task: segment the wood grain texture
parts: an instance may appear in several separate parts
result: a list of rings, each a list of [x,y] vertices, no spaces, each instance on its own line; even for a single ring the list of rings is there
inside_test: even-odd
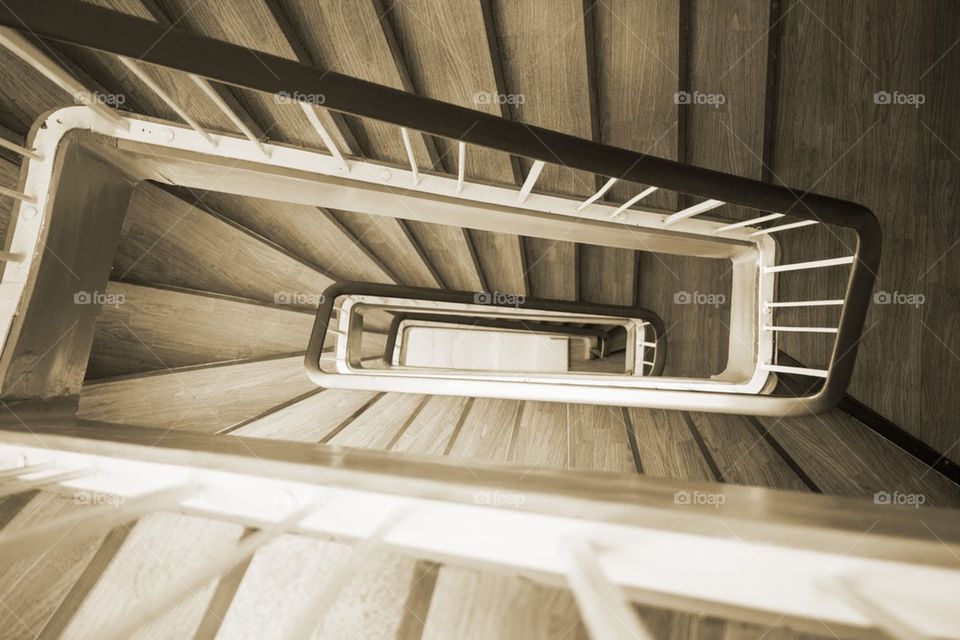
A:
[[[304,46],[323,68],[399,89],[406,89],[380,23],[380,18],[372,2],[358,2],[354,0],[331,0],[321,3],[304,0],[285,0],[284,5],[292,21],[296,25]],[[350,118],[351,126],[366,154],[373,158],[404,166],[409,165],[399,127],[374,120]],[[410,135],[418,165],[424,169],[432,168],[433,164],[421,135]]]
[[[190,0],[162,0],[163,7],[178,27],[203,35],[247,47],[251,49],[295,60],[299,59],[296,52],[272,14],[265,0],[243,0],[228,3],[206,2],[194,2]],[[238,101],[254,119],[267,136],[273,139],[317,149],[325,149],[324,145],[299,106],[289,101],[283,102],[268,94],[240,89],[233,91]],[[334,125],[326,111],[320,108],[322,118],[328,131],[342,151],[346,152],[351,148],[340,129]],[[249,64],[262,64],[253,52]]]
[[[406,428],[391,450],[401,452],[439,455],[443,454],[465,407],[468,399],[463,397],[449,396],[432,396],[417,416]]]
[[[720,414],[692,413],[691,417],[716,462],[724,482],[794,490],[807,490],[798,476],[749,423],[745,417]]]
[[[569,459],[569,439],[568,418],[569,404],[527,401],[524,402],[522,415],[511,443],[508,461],[533,466],[560,468],[567,468]]]
[[[19,164],[11,161],[4,157],[0,157],[0,186],[10,189],[16,189],[18,185],[20,170]],[[15,201],[11,198],[4,196],[0,198],[0,240],[5,242],[7,230],[9,226],[10,218]]]
[[[718,107],[710,104],[691,104],[686,110],[687,142],[687,163],[756,179],[763,177],[764,123],[770,0],[701,0],[691,3],[690,14],[688,91],[708,95],[723,95],[724,103]],[[732,219],[745,219],[762,215],[756,211],[738,207],[725,206],[715,211],[718,215]]]
[[[684,419],[680,412],[638,408],[627,408],[636,438],[639,454],[644,473],[652,476],[677,479],[693,479],[705,481],[714,481],[713,476]]]
[[[6,639],[32,638],[37,636],[83,572],[86,565],[96,552],[102,537],[96,537],[67,538],[54,545],[42,557],[18,558],[3,557],[0,567],[0,600],[5,604],[0,609],[0,638]],[[7,526],[11,531],[37,525],[59,516],[63,516],[82,508],[71,499],[56,494],[41,492],[28,503]]]
[[[960,504],[960,488],[839,409],[833,409],[822,414],[791,418],[759,418],[774,437],[824,492],[830,494],[871,496],[878,492],[925,495],[927,504],[954,507]]]
[[[506,462],[517,417],[523,403],[519,401],[483,398],[477,398],[448,454],[454,457]]]
[[[391,21],[409,70],[412,84],[418,94],[500,116],[502,110],[491,98],[498,90],[493,63],[488,54],[482,5],[474,0],[447,2],[436,0],[406,0],[386,3],[390,8],[386,17]],[[508,234],[470,229],[470,234],[489,286],[501,292],[525,292],[520,238]],[[508,154],[470,144],[467,148],[465,176],[469,179],[506,184],[515,184],[513,165]],[[449,173],[457,170],[458,149],[452,141],[436,138],[441,164]]]
[[[317,296],[333,281],[249,234],[155,186],[144,183],[136,189],[124,222],[123,235],[115,260],[114,274],[117,278],[149,283],[164,284],[248,298],[269,303],[291,299],[305,308],[315,308]]]
[[[464,229],[452,226],[426,223],[411,220],[405,222],[417,242],[423,249],[438,272],[446,288],[467,291],[480,291],[484,289],[480,276],[471,256],[471,249]]]
[[[882,223],[884,248],[876,291],[925,294],[929,301],[950,296],[923,274],[957,237],[944,238],[944,207],[956,191],[956,183],[931,188],[938,158],[956,162],[956,118],[942,118],[939,104],[955,104],[956,84],[943,79],[955,77],[960,63],[955,47],[956,22],[948,3],[910,4],[839,3],[818,2],[785,2],[778,102],[781,114],[773,167],[778,177],[791,185],[857,201],[873,210]],[[941,365],[959,351],[955,333],[946,313],[940,318],[908,305],[874,305],[869,313],[850,392],[877,412],[942,451],[951,446],[959,437],[952,411],[924,415],[922,407],[940,405],[944,397],[936,392],[950,385],[936,382],[938,375],[950,376],[956,370]],[[822,233],[799,236],[784,248],[798,254],[806,252],[826,257],[851,253],[849,240]],[[924,93],[928,102],[920,106],[874,104],[875,92]],[[817,280],[795,290],[795,296],[817,293]],[[814,69],[826,64],[834,71],[826,82]],[[867,32],[854,26],[868,23],[878,27]],[[948,454],[960,461],[955,447]]]
[[[258,414],[284,401],[316,388],[304,372],[302,355],[284,358],[174,371],[152,375],[139,375],[106,382],[85,385],[81,393],[78,417],[89,419],[212,433]]]
[[[387,449],[399,436],[429,397],[416,394],[388,393],[351,422],[346,428],[330,440],[330,444],[351,447],[377,449]]]
[[[960,408],[960,398],[954,391],[960,375],[960,287],[960,251],[957,247],[960,236],[960,226],[956,212],[960,206],[960,130],[955,117],[958,92],[954,79],[960,69],[960,52],[953,46],[960,24],[960,18],[950,3],[938,2],[929,7],[927,32],[933,41],[934,55],[942,57],[923,78],[921,86],[930,104],[923,119],[930,130],[926,132],[929,218],[927,227],[925,271],[920,280],[928,294],[923,310],[924,331],[921,335],[921,356],[923,364],[919,385],[920,421],[915,425],[902,425],[956,462],[960,462],[960,431],[955,418]]]
[[[664,158],[677,159],[677,126],[678,110],[674,98],[678,90],[679,70],[678,3],[668,0],[605,0],[594,5],[591,13],[594,18],[601,142]],[[607,194],[608,198],[620,202],[625,201],[643,189],[643,185],[619,183]],[[656,193],[643,202],[652,206],[676,207],[676,194],[664,191]]]
[[[706,377],[722,371],[726,363],[728,347],[730,290],[732,281],[729,261],[666,255],[645,252],[639,254],[638,278],[639,304],[656,312],[665,323],[668,349],[664,375]],[[722,305],[693,304],[696,293],[726,296]]]
[[[308,443],[318,443],[346,420],[350,420],[354,414],[377,395],[372,392],[337,389],[325,389],[300,401],[268,414],[232,432],[231,435],[289,440]]]
[[[96,332],[87,371],[87,379],[115,376],[222,361],[241,360],[305,351],[313,323],[314,314],[233,299],[171,289],[141,286],[128,283],[110,282],[105,291],[123,302],[119,305],[103,305],[97,320]]]
[[[104,537],[96,552],[84,568],[83,572],[63,599],[38,636],[38,640],[54,640],[63,636],[65,629],[89,595],[99,582],[122,546],[127,539],[132,525],[121,525],[114,529]]]
[[[628,440],[626,426],[619,408],[595,405],[576,405],[572,404],[568,406],[569,418],[569,443],[570,451],[569,468],[618,473],[635,473],[635,467]]]
[[[136,524],[117,554],[65,629],[63,638],[83,638],[96,637],[98,631],[112,625],[125,614],[144,604],[155,592],[185,580],[214,553],[236,542],[244,530],[240,525],[172,513],[157,512],[144,517]],[[216,580],[204,588],[189,594],[175,606],[143,627],[136,637],[186,637],[195,632],[201,621],[216,587]]]
[[[569,592],[519,578],[447,566],[440,571],[424,630],[424,638],[455,638],[475,640],[499,639],[510,640],[584,639],[588,637],[579,617],[575,603]],[[465,602],[476,603],[469,607],[462,606]]]
[[[513,114],[517,120],[590,139],[592,135],[583,10],[583,3],[579,0],[559,0],[555,2],[518,2],[500,1],[492,4],[508,96],[515,96]],[[595,189],[595,180],[591,174],[548,163],[539,177],[538,187],[546,191],[583,196],[590,195]],[[525,171],[529,170],[529,164],[525,162]]]
[[[329,574],[350,549],[346,541],[324,541],[293,535],[283,535],[264,546],[253,558],[221,627],[219,637],[234,638],[280,639],[288,637],[297,618],[314,603]],[[416,562],[412,559],[377,551],[364,562],[343,589],[317,631],[317,637],[342,639],[359,638],[394,638],[403,621],[406,600],[415,571]]]
[[[530,294],[538,298],[565,300],[576,300],[577,290],[576,246],[573,242],[559,241],[530,237],[525,237],[526,267],[528,271]]]
[[[0,124],[21,135],[25,135],[39,116],[49,110],[74,104],[72,97],[34,70],[5,48],[0,48],[0,102],[3,106],[0,115]]]
[[[368,247],[399,279],[399,284],[436,288],[439,284],[422,258],[408,240],[399,220],[388,216],[373,216],[355,212],[331,211],[332,215],[362,243]]]
[[[632,250],[583,244],[579,246],[579,263],[578,268],[580,293],[579,297],[582,301],[588,302],[626,306],[633,305],[637,291],[635,282],[637,253]]]
[[[202,201],[222,215],[281,246],[335,279],[368,282],[391,283],[391,279],[376,262],[355,243],[353,237],[344,231],[328,213],[316,207],[251,198],[219,193],[206,193]]]

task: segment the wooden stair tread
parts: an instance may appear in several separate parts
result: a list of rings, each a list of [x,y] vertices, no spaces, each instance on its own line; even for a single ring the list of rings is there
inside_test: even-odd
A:
[[[66,628],[63,638],[93,638],[98,631],[114,624],[152,594],[186,579],[212,555],[235,543],[244,531],[242,526],[210,519],[165,512],[156,512],[144,517],[134,525],[126,540]],[[188,637],[199,627],[216,587],[216,580],[199,590],[189,594],[175,606],[141,628],[140,634],[150,637]]]
[[[364,409],[368,403],[379,395],[373,392],[339,389],[319,389],[317,393],[308,396],[294,403],[271,412],[231,432],[232,435],[264,438],[270,438],[309,443],[319,443],[345,421],[353,419],[357,411]]]
[[[579,257],[578,261],[580,296],[584,302],[629,306],[634,305],[636,294],[636,282],[635,284],[637,252],[627,249],[585,245],[579,245]]]
[[[484,287],[472,258],[472,253],[467,236],[462,228],[446,225],[433,224],[416,221],[406,221],[406,224],[435,267],[447,288],[464,291],[482,291]]]
[[[360,213],[332,210],[332,214],[361,242],[367,246],[386,264],[399,280],[399,284],[432,288],[440,286],[423,260],[411,244],[397,219],[385,216],[373,216]]]
[[[18,559],[4,558],[0,572],[0,596],[5,606],[0,608],[0,636],[7,638],[38,637],[72,587],[81,576],[86,565],[95,554],[103,537],[69,538],[51,547],[39,562],[36,557]],[[86,507],[69,497],[48,492],[38,492],[7,525],[6,529],[16,530],[41,524],[48,520],[75,512]]]
[[[573,242],[559,241],[525,236],[524,242],[530,290],[531,295],[538,298],[565,300],[576,300],[577,290],[576,246]]]
[[[248,298],[270,303],[293,298],[305,308],[316,307],[315,298],[333,281],[244,232],[153,185],[142,184],[135,190],[123,227],[123,233],[115,261],[115,277],[151,283],[165,284]]]
[[[360,448],[379,449],[387,449],[400,436],[402,431],[427,400],[429,396],[401,393],[387,393],[360,415],[328,442],[334,445]]]
[[[203,202],[219,213],[281,246],[310,263],[316,265],[335,279],[369,282],[391,283],[392,279],[381,269],[327,213],[316,207],[212,192],[204,195]]]
[[[195,3],[190,0],[170,0],[164,3],[177,27],[213,38],[293,60],[298,59],[297,53],[271,12],[267,2],[263,0],[244,2],[242,6],[231,3]],[[325,149],[324,144],[308,121],[300,106],[290,100],[282,103],[273,95],[261,92],[237,89],[234,92],[238,101],[261,127],[269,138],[316,149]],[[350,148],[337,128],[332,126],[328,112],[321,108],[321,118],[330,134],[345,153]],[[250,64],[259,64],[254,55]]]
[[[81,393],[78,418],[168,428],[200,431],[211,433],[252,417],[282,402],[316,388],[306,375],[301,355],[288,357],[205,367],[161,373],[141,375],[85,385]]]
[[[192,292],[120,282],[109,282],[106,291],[109,296],[123,296],[121,304],[103,306],[98,317],[87,378],[107,377],[221,361],[240,360],[292,353],[306,349],[315,315],[300,311]]]
[[[320,4],[307,0],[291,0],[285,4],[290,14],[290,18],[298,27],[304,46],[323,68],[398,89],[405,89],[404,82],[380,23],[385,17],[379,15],[373,3],[344,0]],[[395,125],[369,119],[352,119],[351,124],[358,138],[363,140],[363,151],[373,158],[406,167],[409,163],[401,137],[400,128]],[[425,136],[412,131],[410,137],[417,163],[423,169],[433,168],[433,163],[425,144]]]
[[[715,480],[681,412],[631,407],[627,410],[635,435],[640,459],[644,475],[664,478],[710,481]]]

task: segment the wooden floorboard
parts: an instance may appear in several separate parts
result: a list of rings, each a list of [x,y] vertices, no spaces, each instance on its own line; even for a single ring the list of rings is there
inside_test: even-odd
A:
[[[765,114],[770,0],[701,0],[691,3],[689,43],[689,89],[705,96],[722,96],[723,104],[691,104],[686,110],[687,142],[687,161],[691,164],[756,179],[763,177],[764,118]],[[712,212],[725,218],[740,220],[762,214],[742,207],[724,206]]]
[[[445,452],[457,426],[459,419],[467,405],[468,398],[453,396],[432,396],[416,417],[406,428],[392,447],[393,451],[435,455],[441,455]]]
[[[110,282],[104,292],[119,303],[103,305],[97,320],[96,331],[86,378],[100,378],[223,361],[240,360],[305,351],[315,315],[305,312],[183,290],[141,286],[128,283]]]
[[[479,273],[471,257],[471,249],[463,229],[458,227],[408,220],[406,224],[417,242],[427,254],[428,258],[439,274],[442,282],[446,288],[464,291],[480,291],[484,289]]]
[[[716,463],[724,482],[782,489],[804,491],[806,487],[800,478],[752,426],[746,417],[704,413],[692,413],[691,417],[696,428],[702,437]]]

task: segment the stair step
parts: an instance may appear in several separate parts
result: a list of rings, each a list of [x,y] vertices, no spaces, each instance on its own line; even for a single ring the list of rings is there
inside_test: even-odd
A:
[[[0,575],[0,597],[5,606],[0,608],[0,635],[7,638],[39,637],[72,587],[82,575],[88,562],[94,557],[103,537],[82,537],[67,539],[49,549],[39,562],[36,558],[4,558]],[[40,524],[54,518],[73,513],[87,506],[62,495],[48,492],[36,492],[10,521],[4,530],[17,530]]]
[[[390,272],[396,276],[399,284],[432,288],[436,288],[440,286],[425,263],[409,240],[399,220],[385,216],[373,216],[360,213],[331,210],[331,214],[361,242],[380,258],[389,268]]]
[[[3,157],[0,157],[0,186],[10,189],[15,189],[18,183],[20,171],[19,165]],[[12,198],[5,196],[0,196],[0,240],[5,240],[7,231],[9,227],[10,219],[15,202]]]
[[[57,108],[74,105],[73,98],[5,48],[0,47],[0,102],[3,106],[3,125],[23,134],[29,130],[40,115]]]
[[[577,292],[576,246],[573,242],[558,241],[531,237],[524,237],[524,242],[530,290],[531,295],[537,298],[564,300],[576,300]]]
[[[318,61],[320,67],[398,89],[412,90],[407,83],[406,70],[400,71],[390,43],[385,35],[384,24],[389,25],[389,14],[380,15],[372,3],[339,2],[322,5],[312,2],[295,1],[287,4],[290,21],[299,26],[298,33],[306,50]],[[371,119],[351,119],[350,124],[359,139],[363,139],[364,153],[376,159],[406,167],[409,163],[398,126]],[[411,143],[418,166],[423,169],[434,168],[426,144],[432,144],[432,139],[416,132],[410,132]]]
[[[315,314],[199,292],[138,285],[124,282],[109,282],[105,292],[123,303],[103,306],[97,320],[96,331],[87,372],[87,379],[125,375],[160,369],[168,369],[221,361],[242,360],[298,352],[306,349]]]
[[[78,418],[165,428],[200,431],[210,433],[227,428],[294,397],[316,388],[305,373],[302,355],[290,356],[137,375],[85,384],[81,392]]]
[[[212,192],[204,195],[203,203],[228,218],[283,247],[335,279],[368,282],[393,283],[392,279],[355,241],[351,234],[329,213],[317,207]]]
[[[235,596],[220,626],[217,637],[277,639],[289,637],[296,620],[317,601],[320,592],[341,560],[350,552],[350,545],[336,541],[325,541],[294,535],[282,535],[259,550],[247,567]],[[362,562],[338,596],[319,626],[317,637],[332,638],[399,638],[398,632],[408,614],[405,604],[409,593],[418,576],[416,572],[417,562],[413,559],[376,550]]]
[[[338,389],[320,389],[292,404],[268,412],[237,429],[230,432],[232,435],[265,438],[270,438],[309,443],[321,443],[333,433],[343,428],[368,408],[372,400],[374,405],[381,394],[373,392]]]
[[[417,394],[387,393],[355,419],[344,429],[329,440],[329,444],[340,446],[371,449],[388,449],[401,435],[403,431],[426,403],[429,397]]]
[[[476,265],[472,258],[473,253],[464,229],[447,225],[433,224],[416,221],[406,221],[406,225],[426,254],[427,258],[439,274],[442,282],[446,288],[464,291],[482,291],[484,287]]]
[[[212,556],[238,541],[245,529],[240,525],[175,513],[156,512],[146,516],[134,524],[128,536],[65,629],[64,638],[95,638],[98,632],[117,623],[155,593],[185,581]],[[200,590],[189,594],[175,606],[145,625],[139,633],[149,637],[191,637],[201,624],[217,585],[214,580]]]
[[[579,260],[578,260],[580,299],[585,302],[629,306],[634,304],[637,292],[635,280],[636,272],[637,252],[627,249],[585,245],[579,245]]]
[[[115,279],[170,285],[240,297],[271,303],[291,301],[306,309],[315,308],[321,292],[333,281],[257,238],[149,183],[145,183],[136,188],[128,210],[114,267]]]
[[[687,479],[711,482],[715,479],[681,412],[631,407],[625,410],[634,433],[643,473],[654,477],[676,479]]]

